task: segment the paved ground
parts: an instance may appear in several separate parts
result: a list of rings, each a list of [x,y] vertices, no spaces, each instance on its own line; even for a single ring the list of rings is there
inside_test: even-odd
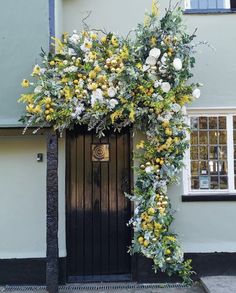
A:
[[[91,288],[88,290],[76,290],[76,288],[70,287],[61,288],[59,291],[61,293],[91,293],[95,292],[100,293],[203,293],[207,292],[198,284],[195,284],[194,286],[187,288],[150,288],[151,286],[148,288],[142,288],[118,289],[109,289],[107,290],[101,287],[101,289],[95,290],[91,290]],[[32,292],[39,293],[45,293],[46,291],[41,288],[33,287],[35,288],[27,286],[24,291],[24,287],[17,288],[7,287],[0,287],[0,292],[4,292],[19,293],[28,293]]]
[[[236,293],[236,276],[213,276],[211,277],[205,277],[201,278],[201,280],[206,290],[206,292],[211,293]]]

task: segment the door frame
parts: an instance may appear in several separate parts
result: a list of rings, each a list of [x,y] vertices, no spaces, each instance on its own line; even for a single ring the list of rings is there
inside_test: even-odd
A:
[[[69,131],[67,130],[65,135],[66,139],[65,150],[66,161],[65,180],[66,184],[65,189],[65,212],[66,232],[65,230],[66,236],[66,252],[69,245],[68,229],[68,218],[69,206],[70,176],[69,153],[70,149],[69,145],[70,139],[69,135]],[[134,149],[134,134],[133,129],[134,128],[130,127],[125,130],[129,132],[129,146],[130,164],[130,168],[129,172],[130,178],[130,188],[132,192],[134,188],[134,173],[133,169],[134,163],[134,159],[133,155]],[[130,282],[135,281],[136,281],[137,269],[137,256],[135,255],[131,255],[130,258],[130,266],[131,270],[130,271],[131,277]],[[72,132],[78,133],[89,132],[86,127],[76,127]],[[66,258],[66,280],[68,283],[68,255]],[[134,204],[135,203],[131,202],[130,207],[131,217],[134,213]],[[133,237],[133,231],[131,227],[131,241]],[[115,279],[111,281],[113,282],[119,282],[119,280],[115,280]]]

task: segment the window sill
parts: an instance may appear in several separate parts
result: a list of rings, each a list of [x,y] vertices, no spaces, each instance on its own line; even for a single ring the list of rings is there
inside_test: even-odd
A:
[[[236,13],[236,10],[234,9],[186,9],[184,12],[184,14],[188,15],[188,14],[192,15],[193,14],[199,15],[200,14],[204,15],[221,14],[229,14]]]
[[[236,201],[236,194],[226,194],[228,193],[222,194],[214,194],[208,193],[210,194],[198,194],[192,195],[194,194],[186,195],[182,195],[182,202],[207,202],[228,201]]]

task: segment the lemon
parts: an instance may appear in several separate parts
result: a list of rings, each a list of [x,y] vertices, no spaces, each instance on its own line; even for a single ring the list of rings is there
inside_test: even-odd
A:
[[[149,241],[148,240],[144,240],[143,245],[145,247],[147,247],[149,245]]]
[[[148,209],[148,214],[152,216],[153,215],[155,214],[155,209],[151,207]]]
[[[166,249],[164,253],[166,255],[170,255],[171,254],[171,250],[170,249]]]
[[[138,242],[141,244],[143,244],[144,240],[145,239],[141,236],[139,237],[138,238]]]

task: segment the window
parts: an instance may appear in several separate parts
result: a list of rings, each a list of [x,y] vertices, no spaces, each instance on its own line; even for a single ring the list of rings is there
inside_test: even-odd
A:
[[[236,0],[186,0],[185,3],[185,8],[188,10],[205,11],[207,12],[221,10],[232,10],[236,9]]]
[[[187,171],[188,169],[188,189],[186,193],[196,194],[209,192],[218,193],[236,193],[236,115],[231,114],[223,115],[214,115],[209,115],[199,116],[195,115],[189,117],[189,121],[191,129],[190,140],[190,146],[188,154]]]

